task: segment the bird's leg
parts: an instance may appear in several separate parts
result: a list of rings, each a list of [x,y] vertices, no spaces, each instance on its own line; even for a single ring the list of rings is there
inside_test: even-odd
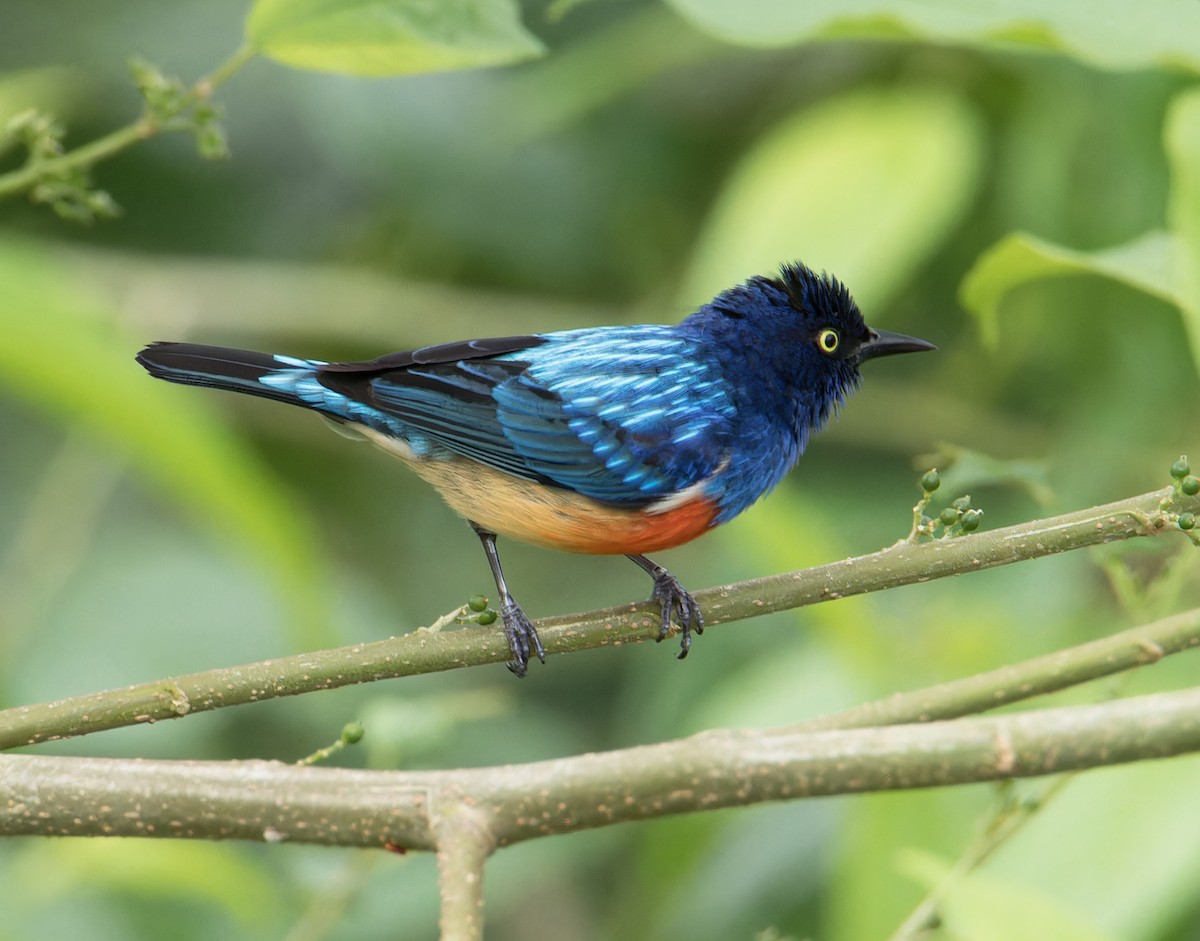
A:
[[[472,521],[468,521],[480,539],[493,575],[500,601],[500,613],[504,629],[514,659],[507,663],[508,669],[520,678],[526,675],[531,648],[541,662],[545,663],[544,648],[532,623],[521,607],[509,594],[498,556],[496,545],[496,535]]]
[[[704,621],[700,607],[693,597],[668,570],[642,555],[626,556],[652,577],[654,584],[651,600],[659,602],[661,609],[661,622],[657,640],[661,641],[668,635],[672,618],[676,617],[681,629],[681,650],[677,659],[685,659],[691,646],[691,633],[703,634]]]

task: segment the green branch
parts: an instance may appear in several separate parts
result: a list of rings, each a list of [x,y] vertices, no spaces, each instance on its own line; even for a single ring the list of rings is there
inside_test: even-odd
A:
[[[155,135],[155,126],[146,116],[112,132],[88,144],[56,157],[29,161],[19,169],[0,175],[0,199],[28,191],[48,176],[53,176],[84,168],[115,155],[135,143]]]
[[[471,805],[470,799],[456,794],[453,802],[438,801],[439,806],[445,804],[435,822],[441,908],[440,938],[458,941],[475,941],[483,938],[484,915],[483,872],[485,863],[497,846],[489,816]]]
[[[67,215],[73,207],[85,217],[114,208],[105,194],[92,190],[87,176],[94,165],[162,132],[187,131],[195,132],[202,156],[224,156],[224,137],[216,121],[217,113],[210,103],[214,89],[233,75],[257,53],[252,47],[245,45],[215,70],[187,88],[144,63],[134,63],[132,68],[145,104],[140,118],[72,151],[62,152],[60,142],[62,131],[54,122],[29,112],[19,116],[7,130],[11,137],[25,139],[29,157],[22,166],[0,176],[0,200],[28,192],[37,200],[51,202]]]
[[[912,692],[902,693],[798,724],[795,729],[808,731],[856,728],[944,720],[984,711],[1064,689],[1140,666],[1155,664],[1164,657],[1200,647],[1200,607],[1102,638],[1018,663]]]
[[[433,772],[387,772],[307,767],[270,762],[157,761],[24,755],[0,755],[0,835],[144,836],[291,842],[443,851],[444,892],[464,874],[479,872],[490,847],[618,823],[710,809],[808,797],[931,787],[1047,775],[1200,751],[1200,688],[1192,690],[1002,716],[876,728],[822,731],[766,730],[714,730],[672,742],[527,764]],[[455,885],[457,915],[468,920],[477,903],[476,890]]]
[[[378,680],[500,662],[511,656],[502,630],[474,628],[441,632],[422,629],[386,640],[199,673],[45,703],[0,711],[0,750],[257,701]],[[1200,511],[1200,496],[1183,497],[1168,488],[1111,504],[997,530],[915,544],[902,543],[882,551],[813,568],[696,592],[710,626],[852,595],[968,572],[1117,540],[1158,535],[1171,530],[1180,513]],[[654,607],[646,602],[541,620],[536,624],[549,654],[648,640],[657,635]]]

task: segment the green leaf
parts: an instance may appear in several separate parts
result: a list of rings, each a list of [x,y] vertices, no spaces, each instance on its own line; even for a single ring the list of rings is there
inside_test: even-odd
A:
[[[22,896],[44,906],[69,905],[84,884],[94,893],[109,892],[127,895],[142,901],[216,907],[262,936],[273,922],[290,911],[259,863],[234,845],[178,840],[82,840],[78,841],[44,841],[27,846],[12,871],[22,882]]]
[[[978,792],[964,788],[863,795],[840,808],[845,817],[836,838],[829,864],[834,872],[828,896],[823,900],[827,913],[821,941],[854,941],[891,937],[899,923],[923,897],[923,891],[896,873],[896,857],[903,848],[920,847],[936,859],[955,853],[977,817],[980,804]]]
[[[772,274],[782,262],[799,258],[815,268],[831,271],[846,283],[863,308],[876,308],[899,289],[963,214],[975,187],[981,169],[981,132],[976,116],[958,97],[923,89],[903,88],[897,91],[856,93],[798,113],[767,133],[738,165],[716,203],[700,237],[685,283],[685,302],[699,303],[754,274]]]
[[[945,895],[937,909],[940,921],[949,936],[977,941],[1009,941],[1014,938],[1052,938],[1056,941],[1111,941],[1111,937],[1088,922],[1083,913],[1072,911],[1036,889],[977,872],[953,879],[949,865],[936,857],[916,851],[909,851],[901,856],[900,867],[931,889],[936,889],[950,879]]]
[[[510,64],[543,54],[542,44],[522,27],[513,0],[256,0],[246,23],[247,40],[257,51],[281,63],[305,69],[369,76],[392,76]]]
[[[1170,228],[1176,239],[1174,246],[1175,284],[1181,309],[1193,352],[1193,358],[1200,369],[1200,92],[1191,91],[1179,95],[1173,100],[1166,118],[1164,141],[1171,172],[1171,188],[1168,199],[1168,219]]]
[[[1137,7],[1136,22],[1131,20],[1129,5],[1123,0],[1010,0],[1002,4],[974,0],[956,4],[938,0],[761,0],[667,0],[682,15],[699,28],[727,41],[756,46],[785,46],[808,40],[834,38],[912,39],[929,42],[967,44],[990,48],[1054,51],[1107,68],[1129,69],[1156,66],[1200,69],[1200,5],[1191,0],[1148,0]]]
[[[1200,761],[1195,756],[1164,762],[1146,762],[1080,775],[1068,789],[1041,808],[1016,837],[1000,849],[987,863],[988,872],[998,879],[1035,887],[1071,910],[1087,913],[1088,920],[1121,941],[1163,941],[1195,914],[1196,887],[1200,882],[1200,815],[1195,814],[1195,796],[1200,785]],[[1164,666],[1172,675],[1155,680],[1165,687],[1192,682],[1194,669],[1185,662]],[[1014,932],[1011,937],[1058,938],[1047,929],[1029,936]],[[1122,682],[1126,692],[1136,693],[1137,677]],[[1107,860],[1136,860],[1133,866],[1104,865]]]
[[[0,386],[72,426],[80,426],[128,457],[134,467],[176,497],[182,507],[226,542],[247,550],[272,572],[290,612],[297,644],[316,646],[328,640],[323,576],[318,569],[315,538],[299,507],[230,432],[204,399],[162,384],[153,384],[133,359],[141,343],[110,326],[114,317],[89,315],[96,305],[63,286],[69,280],[36,249],[0,240]]]
[[[1007,236],[981,255],[964,279],[959,295],[963,304],[978,317],[984,340],[994,346],[998,339],[998,311],[1006,296],[1018,287],[1047,278],[1085,274],[1107,277],[1175,305],[1181,312],[1195,362],[1200,368],[1200,92],[1189,92],[1175,97],[1167,115],[1164,140],[1171,171],[1168,217],[1170,231],[1152,230],[1123,245],[1096,251],[1078,251],[1019,232]]]
[[[982,254],[965,277],[960,290],[960,300],[978,319],[985,342],[994,346],[998,341],[998,311],[1006,296],[1019,287],[1048,278],[1077,275],[1096,275],[1109,278],[1179,306],[1184,302],[1175,285],[1177,279],[1173,273],[1174,240],[1169,233],[1155,230],[1144,234],[1124,245],[1097,251],[1077,251],[1041,239],[1026,233],[1014,233],[1004,238]]]
[[[1019,488],[1043,506],[1052,506],[1055,496],[1048,482],[1047,466],[1044,462],[997,458],[979,451],[950,443],[941,443],[934,454],[922,456],[919,463],[939,467],[942,472],[942,493],[952,496],[969,492],[980,486],[1010,486]]]
[[[436,752],[439,745],[452,738],[465,726],[511,715],[515,709],[514,699],[507,690],[497,687],[486,687],[478,690],[455,691],[413,699],[381,696],[368,699],[359,709],[362,726],[370,731],[366,744],[369,767],[389,769],[413,764],[414,756],[424,756]]]

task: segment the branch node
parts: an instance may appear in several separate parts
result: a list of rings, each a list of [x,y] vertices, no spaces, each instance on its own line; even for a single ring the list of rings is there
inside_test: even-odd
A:
[[[1016,752],[1012,740],[1004,727],[998,725],[994,733],[993,747],[996,759],[995,765],[997,770],[1001,775],[1006,777],[1012,774],[1016,767]]]
[[[176,683],[171,682],[165,686],[164,691],[169,695],[170,708],[172,713],[176,716],[185,716],[191,712],[191,701],[186,691]]]
[[[1138,649],[1144,653],[1143,663],[1154,663],[1166,656],[1167,652],[1159,643],[1147,638],[1140,638],[1137,643]]]

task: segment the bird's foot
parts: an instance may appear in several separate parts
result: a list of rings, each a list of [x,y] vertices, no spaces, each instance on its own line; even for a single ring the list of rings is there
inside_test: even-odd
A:
[[[502,603],[500,613],[504,631],[514,658],[506,664],[509,670],[518,677],[526,676],[531,650],[543,664],[545,657],[543,645],[532,623],[519,604],[509,597]]]
[[[685,589],[674,575],[659,565],[652,573],[654,586],[650,600],[659,602],[661,609],[661,622],[657,641],[661,641],[669,635],[671,623],[673,619],[679,624],[681,633],[680,643],[681,649],[676,659],[685,659],[691,647],[693,631],[698,635],[703,633],[704,619],[699,605],[691,594]]]

